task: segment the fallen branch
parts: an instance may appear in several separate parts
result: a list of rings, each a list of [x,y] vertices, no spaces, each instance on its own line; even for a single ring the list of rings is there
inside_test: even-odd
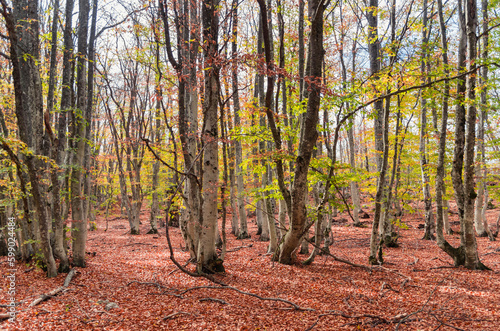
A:
[[[184,294],[190,291],[198,289],[229,289],[245,295],[251,296],[259,299],[265,301],[271,301],[282,302],[291,305],[295,310],[306,311],[315,311],[314,309],[301,307],[298,305],[290,301],[281,298],[263,297],[253,293],[243,291],[237,288],[229,286],[198,286],[190,288],[189,288],[181,292],[180,295]]]
[[[199,299],[200,302],[209,301],[217,302],[223,304],[227,304],[229,303],[224,300],[216,298],[207,297],[205,298]]]
[[[443,325],[448,327],[451,328],[452,328],[459,331],[465,331],[465,330],[454,326],[450,324],[446,323],[437,317],[435,314],[431,313],[429,314],[436,319],[439,323],[441,323],[439,327]]]
[[[9,314],[0,314],[0,321],[2,320],[11,318],[11,315]]]
[[[67,276],[66,277],[64,282],[62,286],[57,288],[53,290],[47,294],[43,294],[29,305],[29,307],[33,307],[46,300],[53,297],[59,293],[67,289],[72,279],[76,272],[75,269],[71,269]]]
[[[318,315],[317,319],[310,327],[305,330],[308,331],[312,330],[319,322],[322,317],[329,316],[340,316],[347,319],[355,319],[368,318],[372,319],[372,323],[376,322],[386,324],[393,324],[399,322],[407,316],[403,315],[396,316],[390,320],[376,315],[369,314],[365,314],[352,316],[345,313],[341,311],[332,311],[334,310]]]
[[[451,272],[440,281],[434,288],[423,305],[420,309],[409,314],[402,318],[398,323],[394,331],[398,331],[401,324],[405,322],[409,317],[416,315],[424,311],[427,305],[436,291],[438,287],[439,286],[453,274],[453,272]]]
[[[367,271],[372,272],[372,268],[369,266],[364,265],[360,264],[357,264],[348,260],[343,259],[336,256],[331,253],[323,248],[317,245],[311,240],[306,238],[305,240],[314,247],[320,250],[321,253],[325,255],[329,256],[335,260],[335,261],[350,265],[354,267],[365,269]],[[313,261],[309,262],[312,263],[312,262]]]

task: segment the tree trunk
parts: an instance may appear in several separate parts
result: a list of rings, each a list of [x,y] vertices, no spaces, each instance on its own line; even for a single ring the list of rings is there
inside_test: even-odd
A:
[[[306,219],[306,194],[308,185],[307,178],[312,152],[315,146],[318,135],[317,126],[319,118],[319,109],[321,98],[321,91],[322,67],[324,54],[323,41],[323,21],[324,5],[322,0],[313,0],[308,3],[309,17],[311,21],[311,29],[309,42],[310,54],[310,70],[307,74],[309,79],[308,84],[309,95],[305,120],[305,130],[304,135],[299,144],[298,155],[296,159],[294,180],[291,194],[290,227],[279,249],[279,259],[280,263],[289,264],[293,262],[293,253],[300,241],[304,230]],[[263,4],[262,0],[258,0],[262,10]],[[263,21],[266,21],[263,15]]]
[[[151,228],[147,234],[158,234],[158,223],[157,221],[160,216],[160,212],[158,196],[159,173],[160,163],[157,159],[153,164],[152,175],[152,199],[150,217],[150,224]],[[161,144],[161,109],[162,88],[160,82],[161,77],[158,73],[158,77],[156,80],[156,93],[155,126],[155,130],[152,134],[152,139],[157,145]],[[156,41],[156,68],[159,74],[160,72],[160,45],[157,39]]]
[[[55,144],[54,149],[56,163],[60,169],[64,165],[65,151],[67,141],[66,136],[67,124],[67,113],[70,108],[70,101],[71,89],[70,85],[72,64],[70,62],[73,55],[72,26],[72,17],[74,6],[74,0],[66,0],[66,6],[64,36],[63,71],[62,74],[62,92],[59,116],[57,128],[58,134]],[[65,216],[62,210],[62,198],[60,193],[61,185],[58,173],[54,171],[52,175],[52,179],[54,203],[53,211],[55,240],[54,247],[54,256],[60,259],[59,272],[69,272],[69,263],[65,246],[66,234],[64,227]]]
[[[218,113],[219,85],[217,81],[219,78],[219,68],[217,63],[218,53],[218,21],[219,17],[216,0],[204,0],[202,6],[203,42],[205,46],[204,53],[204,69],[205,79],[204,86],[205,92],[203,106],[204,120],[202,134],[202,143],[205,150],[203,157],[203,168],[202,213],[200,216],[200,230],[198,252],[198,272],[205,271],[215,271],[212,266],[217,258],[215,247],[217,220],[217,198],[219,174],[218,153]]]
[[[86,66],[89,10],[89,0],[79,0],[79,17],[78,40],[77,75],[77,102],[76,109],[73,109],[71,119],[71,135],[73,152],[72,161],[73,168],[71,178],[71,200],[72,222],[73,248],[73,262],[75,266],[86,267],[85,254],[85,247],[87,235],[87,222],[84,211],[84,198],[82,189],[83,179],[83,171],[85,151],[85,125],[84,120],[87,107],[87,83]]]
[[[419,151],[420,159],[423,197],[425,208],[425,223],[423,240],[434,240],[434,235],[433,234],[434,230],[432,208],[432,199],[430,193],[430,185],[428,159],[426,142],[427,138],[427,99],[425,95],[425,90],[420,91],[421,97],[420,137]],[[429,35],[428,26],[427,7],[428,5],[427,0],[424,0],[423,5],[423,11],[422,44],[421,67],[421,71],[423,79],[423,83],[429,82],[429,79],[427,71],[427,62],[430,60],[428,48]]]
[[[41,177],[45,170],[44,162],[34,157],[43,153],[43,109],[42,86],[38,64],[40,58],[39,43],[39,32],[38,1],[14,1],[12,9],[8,8],[6,3],[2,1],[2,16],[4,17],[9,36],[10,46],[10,55],[12,66],[12,73],[14,85],[15,107],[20,139],[33,151],[24,158],[28,169],[28,176],[31,183],[31,194],[39,224],[35,229],[39,234],[39,246],[42,250],[43,260],[47,267],[47,277],[53,277],[57,275],[57,269],[49,238],[50,221],[47,211],[46,189]]]
[[[488,71],[488,67],[486,66],[481,69],[480,80],[481,89],[480,100],[481,108],[478,131],[478,145],[477,152],[478,162],[477,175],[479,179],[478,194],[476,204],[474,223],[477,235],[481,237],[486,236],[490,238],[494,238],[492,235],[483,212],[484,205],[487,205],[487,198],[485,198],[487,169],[486,164],[486,154],[484,139],[485,141],[485,128],[487,120],[487,93]],[[488,23],[489,19],[488,14],[488,0],[482,0],[482,28],[483,32],[482,43],[483,50],[481,56],[484,62],[488,60],[488,52],[489,42]]]
[[[463,228],[465,240],[465,267],[472,269],[484,269],[484,265],[480,262],[477,250],[477,245],[473,226],[474,220],[474,202],[477,195],[474,189],[475,185],[474,176],[474,163],[475,155],[474,150],[475,146],[476,122],[477,112],[475,104],[476,94],[476,80],[475,75],[468,75],[467,88],[466,92],[468,101],[467,120],[467,129],[465,143],[464,168],[464,224]],[[476,69],[477,45],[477,5],[476,0],[466,0],[466,25],[467,39],[468,71]]]

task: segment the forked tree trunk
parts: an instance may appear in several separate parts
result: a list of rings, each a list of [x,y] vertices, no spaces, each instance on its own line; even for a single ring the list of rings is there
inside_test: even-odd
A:
[[[292,198],[291,209],[289,213],[291,220],[290,228],[286,235],[279,249],[279,259],[280,263],[289,264],[293,262],[293,251],[297,248],[303,233],[306,220],[306,194],[308,185],[307,176],[312,153],[315,146],[318,135],[317,126],[319,118],[319,109],[321,98],[321,90],[322,68],[324,55],[323,40],[323,23],[324,3],[320,0],[313,0],[308,3],[309,18],[311,21],[311,29],[309,41],[310,65],[310,71],[306,74],[309,78],[308,86],[309,94],[306,114],[304,123],[305,131],[299,145],[298,155],[296,159],[294,180],[291,194]],[[263,13],[263,0],[258,0],[261,7],[261,13]],[[263,15],[263,21],[267,21]]]
[[[463,265],[470,269],[487,269],[479,260],[473,223],[474,219],[474,202],[476,193],[474,191],[474,155],[476,111],[474,102],[469,102],[467,118],[467,137],[465,131],[466,117],[464,103],[460,102],[457,107],[456,115],[455,145],[452,176],[461,227],[460,240],[460,246],[456,248],[452,246],[444,239],[442,222],[440,217],[437,224],[438,246],[444,250],[454,261],[455,266]],[[459,2],[459,12],[461,35],[459,49],[467,52],[469,59],[469,70],[473,70],[475,66],[476,52],[476,21],[477,10],[475,0],[467,0],[466,14],[463,18],[461,2]],[[437,181],[438,209],[438,217],[443,214],[439,212],[440,206],[440,195],[442,191],[444,172],[444,152],[446,129],[446,116],[442,121]],[[470,101],[475,101],[475,80],[474,76],[469,76],[466,87],[464,80],[459,80],[457,91],[459,100],[463,102],[465,91]],[[443,54],[447,51],[445,27],[441,0],[438,0],[438,11],[442,36]],[[465,63],[465,52],[459,52],[459,70],[463,70]],[[462,173],[464,169],[464,181],[462,181]],[[464,163],[464,148],[465,150],[465,166]],[[447,116],[447,111],[442,113]]]

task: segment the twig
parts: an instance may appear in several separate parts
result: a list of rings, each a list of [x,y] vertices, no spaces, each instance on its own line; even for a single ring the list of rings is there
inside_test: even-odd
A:
[[[309,308],[300,307],[300,306],[290,301],[281,298],[263,297],[253,293],[243,291],[237,288],[229,286],[198,286],[190,288],[189,288],[181,292],[180,295],[184,294],[190,291],[198,289],[229,289],[245,295],[251,296],[265,301],[271,301],[282,302],[291,305],[295,310],[306,311],[315,311],[315,309]]]
[[[336,256],[331,253],[323,248],[315,244],[316,243],[311,240],[306,238],[303,240],[305,240],[310,244],[319,249],[322,254],[332,257],[335,261],[343,263],[356,267],[364,269],[367,271],[371,272],[372,268],[369,266],[354,263],[348,260],[343,259]]]
[[[221,299],[215,298],[208,297],[200,299],[199,300],[200,302],[209,301],[217,302],[223,304],[228,304],[227,302]]]
[[[416,259],[412,262],[407,264],[408,266],[412,265],[416,265],[419,261],[419,258],[414,258]]]
[[[435,314],[431,313],[429,314],[436,319],[440,324],[441,322],[441,325],[439,327],[443,325],[454,329],[457,330],[461,331],[465,331],[465,330],[454,326],[447,323],[446,323],[438,318]]]
[[[318,323],[322,317],[331,315],[344,317],[345,318],[350,319],[371,318],[374,322],[376,321],[380,323],[388,324],[392,324],[400,321],[400,319],[407,317],[405,316],[399,316],[401,315],[396,316],[390,320],[387,319],[376,315],[369,314],[365,314],[352,316],[345,313],[341,311],[335,311],[333,310],[326,313],[318,315],[317,319],[310,327],[305,330],[309,331],[313,329]]]
[[[431,292],[429,296],[426,301],[420,309],[407,315],[403,318],[400,320],[395,329],[395,331],[398,331],[401,324],[411,316],[418,314],[421,312],[423,312],[426,306],[427,305],[437,289],[437,287],[441,285],[444,281],[450,277],[453,272],[451,272],[440,281],[434,288]]]

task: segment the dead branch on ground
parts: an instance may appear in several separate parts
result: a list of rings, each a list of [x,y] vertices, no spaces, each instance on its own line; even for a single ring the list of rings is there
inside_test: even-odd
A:
[[[315,309],[302,307],[288,300],[280,298],[267,297],[263,297],[253,293],[243,291],[237,288],[229,286],[195,286],[197,287],[192,287],[180,292],[180,295],[184,294],[190,291],[198,289],[229,289],[245,295],[251,296],[264,301],[271,301],[282,302],[291,305],[295,310],[304,311],[315,311]]]
[[[59,293],[66,290],[76,272],[76,270],[72,268],[66,277],[64,282],[63,285],[51,291],[47,294],[41,294],[40,297],[33,301],[29,306],[29,307],[33,307],[44,301],[49,299],[53,297]]]
[[[223,304],[227,304],[229,303],[224,300],[220,299],[217,298],[208,297],[204,298],[198,300],[201,302],[210,301],[217,302]]]

